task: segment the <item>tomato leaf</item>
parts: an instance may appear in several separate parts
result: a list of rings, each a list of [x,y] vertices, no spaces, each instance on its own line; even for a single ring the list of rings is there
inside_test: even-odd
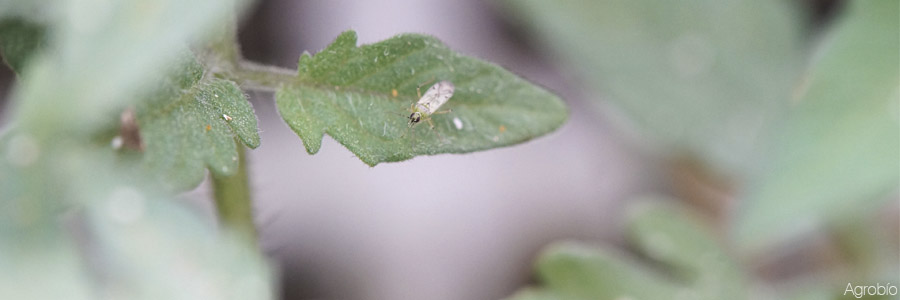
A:
[[[518,144],[552,131],[560,126],[567,117],[566,107],[557,96],[493,64],[457,54],[432,37],[414,34],[400,35],[378,43],[356,47],[356,32],[349,31],[340,35],[335,42],[314,56],[307,54],[301,56],[297,81],[280,89],[276,95],[278,108],[285,121],[301,138],[308,152],[312,155],[320,150],[322,137],[326,132],[369,165],[406,160],[418,155],[432,155],[444,153],[465,153]],[[455,95],[439,110],[453,110],[448,114],[433,115],[434,130],[424,121],[408,130],[407,125],[410,105],[418,100],[417,87],[421,86],[423,92],[432,84],[442,80],[451,81],[455,86]]]

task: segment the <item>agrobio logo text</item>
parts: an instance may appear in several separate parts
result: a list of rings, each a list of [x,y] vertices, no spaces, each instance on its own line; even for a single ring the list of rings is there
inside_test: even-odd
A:
[[[865,296],[880,296],[889,295],[893,296],[898,294],[898,287],[888,282],[886,285],[881,285],[881,283],[876,283],[876,285],[868,285],[870,286],[863,285],[855,286],[851,283],[848,283],[843,295],[852,294],[856,298],[861,298]]]

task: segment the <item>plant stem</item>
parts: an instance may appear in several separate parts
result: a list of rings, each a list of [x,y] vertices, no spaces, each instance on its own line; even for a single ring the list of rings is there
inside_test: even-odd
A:
[[[266,91],[274,91],[284,84],[293,81],[297,75],[295,71],[261,65],[244,61],[237,40],[237,24],[236,17],[229,21],[208,39],[206,45],[197,51],[198,57],[203,63],[210,75],[235,81],[244,89],[252,89]],[[239,165],[236,174],[229,176],[212,175],[213,190],[218,218],[223,228],[235,232],[247,240],[251,245],[258,247],[257,232],[254,221],[245,150],[245,146],[239,141],[235,139],[239,161]]]
[[[296,81],[296,71],[278,67],[264,65],[240,59],[232,70],[227,75],[231,80],[235,81],[243,88],[261,91],[274,92],[282,86]]]
[[[228,79],[237,82],[242,88],[261,91],[274,92],[282,85],[295,82],[297,71],[289,69],[264,65],[244,60],[237,41],[236,20],[223,27],[211,37],[199,56],[207,68],[214,76]]]
[[[230,176],[212,175],[212,183],[214,191],[214,196],[219,220],[223,227],[233,231],[245,238],[253,245],[257,245],[257,233],[253,218],[253,213],[246,163],[245,147],[242,143],[236,140],[237,149],[239,161],[239,166],[236,173]]]

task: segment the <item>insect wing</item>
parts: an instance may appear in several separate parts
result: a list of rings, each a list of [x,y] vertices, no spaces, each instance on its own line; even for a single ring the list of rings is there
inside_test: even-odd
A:
[[[434,113],[437,109],[449,100],[453,95],[455,88],[451,82],[447,81],[442,81],[437,83],[427,90],[426,92],[418,102],[419,106],[424,106],[427,110],[428,114]]]

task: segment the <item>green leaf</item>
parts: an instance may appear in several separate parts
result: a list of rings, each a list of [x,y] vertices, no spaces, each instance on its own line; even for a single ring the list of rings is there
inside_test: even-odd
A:
[[[565,299],[613,299],[624,298],[637,300],[642,299],[662,299],[676,291],[677,287],[662,276],[614,251],[601,249],[576,243],[561,243],[552,245],[542,254],[537,263],[538,272],[542,280],[549,289],[560,295],[565,295]]]
[[[169,77],[163,79],[156,92],[136,106],[137,122],[140,129],[140,135],[144,145],[143,165],[169,188],[180,190],[193,188],[202,181],[207,165],[214,174],[226,176],[233,174],[238,170],[238,155],[235,142],[235,137],[250,148],[257,148],[260,142],[256,116],[246,97],[237,85],[231,81],[203,76],[203,68],[191,55],[176,63],[177,67]]]
[[[49,10],[48,7],[59,6],[61,1],[57,0],[0,0],[0,20],[11,18],[22,18],[31,21],[44,23],[58,18],[66,10],[54,8]]]
[[[0,21],[0,55],[2,55],[4,61],[15,72],[21,74],[28,60],[39,50],[46,46],[46,30],[43,26],[23,20],[19,18],[10,18]]]
[[[515,300],[564,300],[569,298],[558,295],[551,291],[546,289],[532,288],[526,288],[517,292],[512,296],[506,299]]]
[[[152,299],[273,299],[271,275],[264,258],[241,238],[218,231],[212,223],[205,222],[182,202],[149,192],[140,187],[147,180],[132,180],[106,153],[88,145],[71,143],[61,147],[32,149],[48,157],[37,161],[0,160],[0,177],[11,175],[25,177],[24,183],[31,183],[35,177],[42,179],[42,191],[14,195],[25,198],[17,203],[7,200],[10,191],[24,188],[0,181],[3,210],[0,220],[0,273],[0,299],[93,299],[101,295],[105,298]],[[47,207],[48,199],[35,198],[49,194],[56,196],[53,200],[80,204],[79,208],[60,216],[56,207]],[[21,158],[18,142],[11,142],[0,149],[3,158]],[[13,140],[27,138],[16,132],[8,136]]]
[[[108,196],[88,207],[88,228],[91,232],[95,243],[92,248],[103,255],[104,264],[95,267],[94,271],[106,275],[95,279],[94,283],[102,290],[108,290],[131,299],[275,299],[271,283],[271,274],[262,255],[238,236],[217,231],[213,224],[202,222],[200,217],[170,199],[159,199],[140,192],[132,187],[123,185],[112,189]]]
[[[356,47],[356,32],[349,31],[340,35],[335,42],[314,56],[304,54],[299,61],[299,75],[296,82],[279,90],[276,95],[279,111],[286,122],[302,139],[308,152],[314,154],[319,150],[324,133],[328,133],[369,165],[406,160],[418,155],[433,155],[443,153],[465,153],[517,144],[547,133],[559,127],[567,117],[567,111],[561,100],[547,91],[530,83],[495,65],[457,54],[432,37],[413,34],[400,35],[378,43]],[[433,133],[425,121],[407,131],[408,108],[418,100],[417,86],[423,85],[423,91],[439,80],[450,80],[455,86],[455,94],[440,110],[452,109],[451,113],[432,116],[435,127]]]
[[[70,238],[59,235],[49,239],[44,239],[39,242],[31,240],[23,246],[23,237],[7,231],[0,231],[0,267],[5,271],[0,273],[0,298],[5,299],[95,299],[91,295],[88,281],[80,259],[76,245]]]
[[[737,229],[740,242],[749,248],[758,248],[785,238],[813,222],[836,218],[857,218],[861,213],[872,212],[892,198],[886,196],[897,191],[900,178],[900,140],[900,72],[897,67],[900,63],[900,25],[897,17],[898,1],[853,1],[826,40],[809,72],[807,89],[775,138],[775,144],[765,168],[751,184]]]
[[[629,225],[627,229],[627,238],[646,256],[664,265],[679,282],[685,283],[693,289],[691,299],[745,299],[747,294],[744,284],[744,277],[740,270],[739,265],[729,257],[728,253],[723,250],[713,233],[699,223],[698,218],[690,213],[687,209],[667,204],[675,202],[670,199],[648,199],[631,207]]]
[[[716,243],[711,235],[692,219],[685,210],[650,201],[632,207],[627,226],[628,233],[627,238],[643,256],[652,260],[651,264],[641,263],[617,251],[570,242],[557,243],[547,248],[540,256],[537,263],[537,272],[544,286],[540,288],[529,288],[511,298],[516,300],[585,299],[745,299],[747,292],[743,285],[743,278],[737,266]]]
[[[42,10],[59,11],[62,15],[49,23],[49,42],[53,47],[53,54],[31,62],[28,73],[22,78],[18,90],[20,100],[13,113],[26,132],[36,129],[64,128],[74,134],[77,129],[82,136],[92,134],[102,126],[103,116],[127,103],[133,103],[139,93],[148,91],[154,84],[146,75],[163,73],[166,63],[177,57],[186,42],[207,32],[225,20],[236,7],[241,7],[245,1],[184,1],[162,0],[136,1],[113,1],[101,7],[87,0],[67,0]],[[56,101],[59,99],[82,99],[82,101]],[[49,133],[38,133],[42,136]]]
[[[197,216],[184,217],[188,209],[181,203],[160,197],[147,196],[142,188],[149,180],[129,181],[128,171],[114,168],[108,145],[99,150],[89,141],[111,110],[136,102],[142,87],[154,85],[155,76],[189,38],[198,37],[233,8],[233,1],[124,0],[106,1],[65,0],[40,9],[59,13],[48,31],[51,44],[59,47],[32,60],[11,97],[10,129],[0,137],[0,270],[0,299],[83,299],[106,298],[175,299],[222,299],[220,293],[240,299],[269,298],[273,292],[258,287],[267,283],[264,261],[259,255],[245,252],[226,237],[216,237],[214,226],[196,221]],[[112,222],[90,222],[85,216],[89,211],[99,216],[107,212]],[[12,6],[21,8],[45,1],[16,1]],[[10,1],[0,2],[0,16],[6,14]],[[189,280],[176,280],[185,274],[192,275]]]
[[[746,175],[758,162],[763,139],[757,138],[785,106],[799,70],[797,26],[787,4],[779,0],[741,0],[729,1],[707,0],[671,1],[637,0],[597,1],[561,1],[519,0],[503,2],[513,9],[512,15],[527,23],[548,46],[584,75],[588,85],[600,93],[592,98],[604,106],[611,105],[617,119],[638,130],[640,137],[670,156],[686,155],[703,162],[714,171],[737,177]]]

